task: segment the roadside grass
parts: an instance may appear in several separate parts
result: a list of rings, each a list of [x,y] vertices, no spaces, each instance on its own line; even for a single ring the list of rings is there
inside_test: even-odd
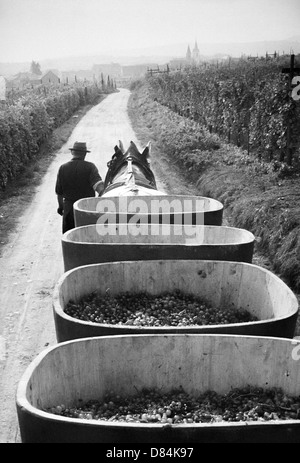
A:
[[[252,232],[256,238],[254,262],[267,268],[277,274],[299,297],[300,291],[300,174],[296,172],[286,175],[285,170],[272,164],[259,162],[255,155],[249,155],[241,149],[224,142],[190,120],[176,114],[167,108],[152,100],[145,85],[141,84],[134,87],[129,102],[129,114],[132,125],[139,139],[144,143],[151,140],[152,144],[152,165],[158,168],[161,164],[167,166],[170,178],[172,169],[186,181],[186,190],[172,190],[174,194],[186,194],[190,191],[219,200],[224,204],[224,216],[228,225],[246,229]],[[300,321],[296,329],[300,335]]]

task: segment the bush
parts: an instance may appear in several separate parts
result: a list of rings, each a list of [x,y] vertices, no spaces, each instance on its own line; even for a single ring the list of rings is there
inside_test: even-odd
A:
[[[0,110],[0,185],[2,189],[5,189],[7,182],[17,176],[27,162],[32,159],[37,155],[42,144],[47,140],[53,129],[58,127],[68,120],[81,105],[91,104],[95,104],[102,93],[95,84],[78,85],[74,86],[57,86],[49,87],[47,91],[42,91],[38,88],[31,91],[27,90],[21,94],[17,100],[12,104],[8,104],[4,109]],[[113,88],[106,91],[113,92]]]

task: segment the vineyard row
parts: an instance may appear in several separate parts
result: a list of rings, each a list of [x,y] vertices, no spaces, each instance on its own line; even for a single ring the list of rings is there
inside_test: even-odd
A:
[[[50,86],[46,94],[43,92],[39,93],[35,90],[24,92],[21,97],[12,104],[5,104],[0,110],[0,188],[5,189],[8,181],[16,177],[29,160],[34,159],[38,154],[41,146],[49,137],[55,128],[57,128],[70,118],[79,107],[89,104],[95,104],[102,93],[111,93],[115,88],[100,88],[94,84],[77,84],[72,86]]]
[[[192,67],[173,72],[149,75],[147,77],[152,98],[181,115],[192,119],[209,129],[210,133],[217,133],[224,139],[241,147],[249,153],[254,152],[262,161],[272,161],[285,162],[290,165],[299,161],[300,131],[300,103],[291,98],[291,89],[288,75],[282,73],[279,63],[255,63],[241,60],[233,66],[227,67],[215,67],[207,69]]]

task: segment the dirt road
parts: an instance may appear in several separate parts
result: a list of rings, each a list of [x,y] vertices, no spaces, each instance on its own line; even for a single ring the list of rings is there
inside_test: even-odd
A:
[[[107,169],[106,165],[113,153],[114,147],[121,139],[126,149],[131,139],[141,148],[132,129],[126,110],[130,92],[122,89],[119,93],[110,95],[98,105],[91,109],[79,122],[67,143],[57,154],[35,195],[33,200],[19,219],[16,229],[11,235],[9,242],[4,248],[0,261],[0,432],[0,443],[20,443],[20,437],[15,405],[15,396],[18,383],[27,366],[45,347],[56,343],[55,329],[52,312],[52,295],[55,284],[63,272],[63,265],[61,247],[61,217],[56,214],[57,204],[54,189],[57,171],[60,165],[70,159],[69,147],[73,146],[75,141],[86,141],[91,152],[86,159],[96,163],[101,175],[105,176]],[[165,186],[156,175],[158,188],[165,192]]]

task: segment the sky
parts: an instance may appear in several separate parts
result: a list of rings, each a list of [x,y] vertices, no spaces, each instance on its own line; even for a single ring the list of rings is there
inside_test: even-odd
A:
[[[204,43],[247,42],[283,39],[300,35],[300,0],[81,0],[0,0],[0,62],[22,62],[70,56],[101,54],[108,54],[117,52],[130,53],[136,50],[157,46],[183,43],[193,45],[197,39],[198,44]]]

